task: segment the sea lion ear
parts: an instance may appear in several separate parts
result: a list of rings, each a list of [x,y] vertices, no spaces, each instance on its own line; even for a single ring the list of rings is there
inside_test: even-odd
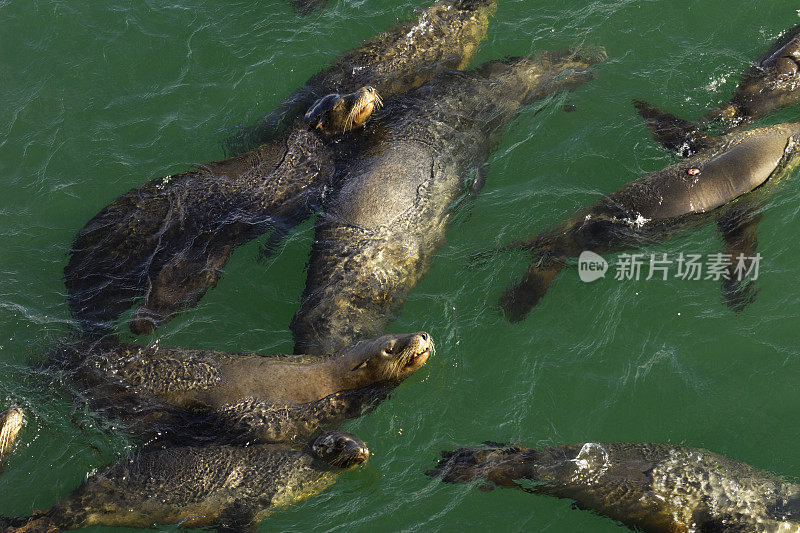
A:
[[[354,367],[351,371],[356,371],[366,367],[367,364],[369,360],[367,359],[366,359]]]

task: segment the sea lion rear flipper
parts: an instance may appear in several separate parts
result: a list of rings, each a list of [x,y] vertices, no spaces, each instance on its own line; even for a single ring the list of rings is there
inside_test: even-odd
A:
[[[724,240],[725,248],[724,253],[730,256],[730,264],[727,269],[728,279],[722,279],[722,295],[725,302],[734,312],[740,312],[748,305],[753,302],[758,291],[755,287],[753,279],[747,279],[747,274],[757,266],[753,263],[757,260],[757,227],[762,215],[754,206],[737,206],[724,214],[718,221],[718,228]]]
[[[515,283],[504,292],[499,303],[504,314],[510,322],[521,322],[547,292],[552,281],[563,266],[564,262],[562,258],[543,258],[529,266],[525,274],[521,280]]]
[[[636,108],[638,114],[643,118],[655,141],[672,151],[683,157],[687,157],[708,146],[706,137],[699,129],[698,124],[680,118],[676,116],[662,111],[647,102],[633,99],[633,104]]]

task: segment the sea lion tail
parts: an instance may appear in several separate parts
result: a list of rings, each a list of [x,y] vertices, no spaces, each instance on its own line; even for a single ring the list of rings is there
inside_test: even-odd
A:
[[[700,150],[707,147],[707,140],[698,123],[685,120],[660,110],[648,102],[634,99],[633,104],[639,115],[643,118],[655,141],[662,145],[669,150],[675,152],[683,157],[688,157]]]
[[[525,274],[521,280],[511,285],[503,294],[500,299],[499,304],[506,318],[513,323],[522,321],[545,294],[548,290],[552,281],[564,265],[564,259],[559,257],[544,257],[529,266]]]

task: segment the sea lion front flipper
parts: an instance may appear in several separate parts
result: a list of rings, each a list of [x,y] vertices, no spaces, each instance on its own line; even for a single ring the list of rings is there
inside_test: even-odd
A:
[[[657,109],[650,103],[638,100],[632,100],[637,112],[644,120],[647,127],[650,131],[654,140],[669,150],[674,152],[683,157],[688,157],[708,146],[708,142],[704,133],[700,131],[697,123],[691,122]]]
[[[485,184],[486,176],[488,172],[488,164],[476,164],[474,170],[464,181],[465,191],[461,197],[457,199],[453,206],[453,210],[457,217],[453,223],[463,223],[469,220],[475,202],[480,192]]]
[[[513,323],[522,321],[532,309],[547,292],[552,281],[564,265],[564,260],[560,258],[543,258],[529,266],[525,274],[521,280],[511,285],[502,295],[499,302],[501,309],[508,320]]]
[[[734,312],[740,312],[748,305],[754,301],[758,291],[755,287],[754,280],[745,280],[745,274],[755,267],[754,262],[757,252],[757,228],[762,214],[752,206],[738,206],[726,212],[718,221],[718,228],[723,238],[725,247],[724,254],[729,255],[731,262],[727,269],[728,279],[722,279],[722,295],[725,302]]]
[[[144,300],[137,309],[129,326],[133,333],[139,335],[152,333],[159,326],[169,321],[179,312],[193,307],[209,289],[214,287],[219,280],[231,254],[238,242],[206,242],[200,234],[192,243],[190,248],[171,258],[150,281]]]

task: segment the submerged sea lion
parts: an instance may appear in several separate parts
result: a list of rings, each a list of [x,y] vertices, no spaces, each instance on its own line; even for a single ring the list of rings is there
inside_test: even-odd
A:
[[[309,436],[320,427],[328,427],[359,415],[425,364],[435,349],[430,335],[424,332],[403,335],[389,335],[358,343],[331,356],[266,356],[152,346],[146,347],[108,342],[80,341],[68,347],[62,362],[84,386],[84,391],[94,408],[123,421],[135,432],[150,438],[160,434],[159,441],[271,442],[295,440]]]
[[[577,257],[581,252],[610,253],[662,241],[680,231],[713,220],[717,221],[726,244],[726,252],[733,260],[724,283],[726,302],[738,311],[752,299],[752,285],[736,284],[732,271],[739,256],[750,257],[755,255],[756,239],[750,231],[755,202],[762,197],[743,198],[730,207],[726,205],[769,181],[776,182],[796,165],[800,138],[800,121],[741,132],[736,132],[717,138],[708,150],[674,165],[640,178],[577,212],[553,229],[526,240],[511,244],[503,249],[528,249],[535,258],[522,279],[507,290],[500,299],[501,306],[511,321],[521,321],[548,290],[550,284],[568,257]]]
[[[489,443],[478,449],[461,448],[450,452],[442,452],[443,459],[429,475],[451,482],[486,481],[485,488],[490,490],[493,486],[514,487],[536,494],[542,494],[575,500],[578,508],[592,510],[637,530],[654,533],[745,531],[800,531],[800,486],[775,475],[709,451],[682,446],[647,443],[590,443],[554,446],[539,450]]]
[[[796,26],[775,42],[743,75],[736,92],[729,102],[718,108],[712,110],[698,122],[691,122],[660,111],[647,102],[633,101],[656,140],[667,148],[686,157],[708,147],[709,143],[707,128],[718,123],[726,129],[750,123],[782,107],[800,102],[800,26]]]
[[[117,463],[91,476],[69,496],[56,503],[50,510],[22,519],[5,519],[6,523],[13,526],[5,531],[40,533],[62,529],[75,529],[97,525],[146,528],[161,525],[179,525],[183,527],[212,527],[226,531],[254,530],[259,521],[275,510],[297,503],[319,493],[335,482],[337,474],[366,462],[370,453],[365,443],[353,435],[341,432],[329,432],[318,437],[304,449],[299,450],[273,445],[242,447],[215,446],[174,448],[139,454]]]
[[[427,269],[434,252],[442,245],[454,202],[470,191],[464,180],[467,174],[480,168],[519,107],[562,89],[576,86],[590,79],[589,66],[605,58],[604,51],[596,49],[573,52],[547,52],[529,57],[490,62],[472,71],[447,73],[404,96],[389,101],[379,117],[370,122],[343,175],[336,176],[344,184],[324,207],[324,212],[318,217],[303,302],[292,322],[296,353],[324,354],[380,332]]]
[[[2,462],[10,452],[13,444],[22,426],[24,419],[22,410],[17,407],[12,407],[0,413],[0,469],[2,469]]]
[[[330,93],[350,93],[368,84],[374,89],[364,97],[343,101],[358,117],[353,126],[363,122],[379,100],[378,94],[386,97],[420,85],[444,69],[464,67],[484,35],[496,0],[445,0],[426,9],[417,20],[394,28],[342,55],[333,65],[312,78],[280,106],[281,128],[271,130],[275,139],[246,153],[173,176],[153,180],[124,194],[88,222],[73,242],[70,260],[64,271],[70,311],[86,332],[111,329],[113,321],[138,297],[144,297],[130,325],[135,334],[145,334],[171,319],[175,314],[196,304],[205,292],[217,283],[234,248],[272,229],[274,242],[309,215],[334,169],[334,159],[330,151],[339,138],[330,139],[319,130],[309,128],[300,117],[319,99]],[[323,130],[339,133],[347,129],[349,112],[336,114],[341,109],[335,105],[321,108],[329,113]],[[318,114],[314,126],[320,123]]]
[[[294,7],[300,15],[307,15],[312,12],[318,9],[325,7],[329,0],[291,0],[291,2]]]

